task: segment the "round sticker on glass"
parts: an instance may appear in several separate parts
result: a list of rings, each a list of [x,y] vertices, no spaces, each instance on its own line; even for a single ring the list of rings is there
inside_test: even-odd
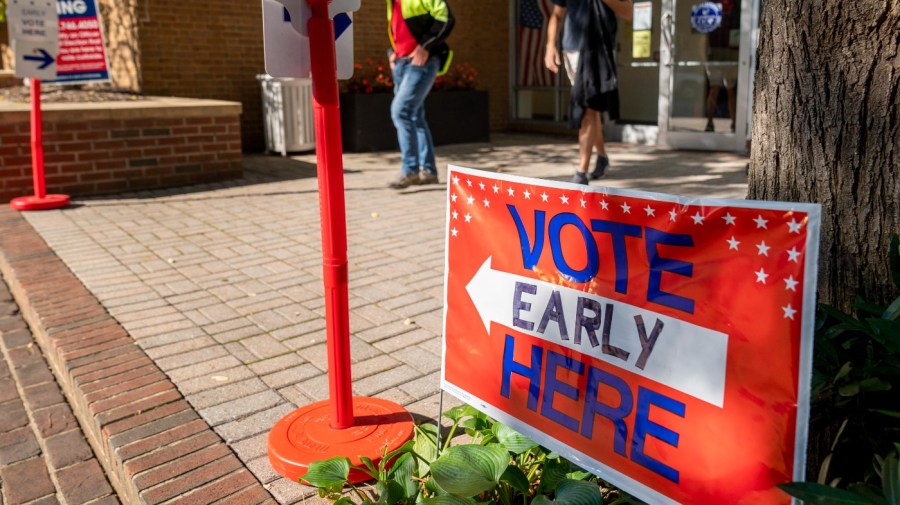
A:
[[[691,11],[691,25],[697,31],[703,33],[709,33],[714,31],[721,25],[723,14],[722,4],[708,1],[693,5]]]

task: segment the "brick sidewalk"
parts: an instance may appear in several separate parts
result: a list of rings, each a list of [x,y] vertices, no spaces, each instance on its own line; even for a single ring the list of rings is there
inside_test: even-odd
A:
[[[10,503],[25,503],[46,496],[40,503],[74,504],[118,502],[106,478],[110,479],[123,503],[211,503],[219,501],[236,505],[274,503],[271,497],[224,443],[195,412],[167,378],[46,245],[19,214],[5,207],[0,210],[0,270],[7,282],[0,292],[0,305],[10,316],[0,319],[5,362],[0,371],[9,369],[19,388],[0,387],[3,401],[10,394],[8,407],[0,410],[0,429],[9,428],[0,440],[0,474],[4,494]],[[105,477],[91,449],[84,442],[85,435],[105,466]],[[73,412],[86,432],[84,436],[71,416]],[[12,391],[19,391],[25,402],[11,396]],[[9,294],[14,294],[20,313]],[[50,358],[45,363],[41,351]]]
[[[0,278],[0,412],[0,502],[9,505],[58,503],[67,505],[76,504],[109,505],[120,503],[88,443],[49,368],[5,283]]]

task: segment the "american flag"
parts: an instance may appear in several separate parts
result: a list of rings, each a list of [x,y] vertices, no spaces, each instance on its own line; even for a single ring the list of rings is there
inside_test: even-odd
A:
[[[553,84],[553,73],[546,69],[544,65],[544,50],[546,42],[546,21],[549,17],[552,7],[551,0],[520,0],[519,5],[518,47],[517,84],[521,86],[549,86]]]

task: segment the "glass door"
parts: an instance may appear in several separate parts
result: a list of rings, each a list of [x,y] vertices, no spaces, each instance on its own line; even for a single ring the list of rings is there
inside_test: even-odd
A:
[[[716,2],[697,0],[662,0],[660,55],[661,60],[659,117],[660,143],[678,148],[732,151],[746,151],[750,73],[750,49],[753,0],[720,0]]]

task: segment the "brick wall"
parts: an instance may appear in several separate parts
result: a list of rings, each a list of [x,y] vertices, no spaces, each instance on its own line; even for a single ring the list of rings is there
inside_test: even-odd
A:
[[[241,145],[238,104],[219,102],[205,107],[181,108],[141,108],[116,111],[102,110],[72,110],[72,105],[47,104],[44,114],[44,161],[47,193],[61,193],[75,196],[96,195],[128,191],[172,187],[241,177]],[[6,202],[15,197],[33,195],[29,117],[27,108],[19,111],[0,111],[0,202]]]
[[[244,148],[250,150],[262,150],[264,146],[261,88],[255,76],[264,72],[261,1],[181,0],[142,0],[137,7],[139,34],[140,71],[143,93],[153,95],[219,99],[240,102],[243,108],[241,126]]]

